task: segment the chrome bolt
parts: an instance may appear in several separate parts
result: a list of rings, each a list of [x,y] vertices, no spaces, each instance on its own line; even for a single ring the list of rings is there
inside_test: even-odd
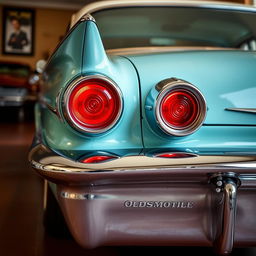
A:
[[[219,193],[221,192],[221,188],[216,188],[216,192]]]
[[[221,181],[217,181],[216,185],[220,187],[221,186],[223,185],[223,182]]]

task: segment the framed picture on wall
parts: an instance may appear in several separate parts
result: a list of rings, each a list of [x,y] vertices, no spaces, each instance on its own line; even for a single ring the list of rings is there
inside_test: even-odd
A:
[[[33,55],[34,53],[34,9],[28,9],[12,7],[4,7],[3,10],[3,41],[2,39],[3,44],[2,48],[3,54],[20,55]]]

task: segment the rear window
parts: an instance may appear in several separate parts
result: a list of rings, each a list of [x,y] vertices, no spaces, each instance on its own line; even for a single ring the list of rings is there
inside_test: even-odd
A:
[[[98,26],[106,49],[122,48],[129,47],[156,46],[209,46],[238,48],[242,45],[256,38],[256,13],[227,10],[222,10],[205,8],[165,7],[129,7],[125,8],[119,8],[99,11],[93,14]]]

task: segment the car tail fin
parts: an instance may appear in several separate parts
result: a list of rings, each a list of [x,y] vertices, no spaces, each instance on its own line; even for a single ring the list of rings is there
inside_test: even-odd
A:
[[[83,66],[85,71],[86,69],[86,73],[94,73],[95,71],[95,67],[96,67],[98,71],[106,69],[111,67],[111,63],[109,60],[104,48],[100,34],[97,26],[95,22],[91,20],[88,20],[86,24],[85,33],[83,59]]]

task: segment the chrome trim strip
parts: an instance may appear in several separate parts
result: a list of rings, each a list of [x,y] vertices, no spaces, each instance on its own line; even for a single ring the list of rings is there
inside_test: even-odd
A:
[[[239,179],[243,181],[256,181],[256,174],[241,174],[240,176],[239,174]]]
[[[45,101],[46,100],[40,99],[40,101],[39,101],[41,105],[45,106],[47,108],[53,113],[59,117],[60,117],[58,111],[57,112],[57,108],[54,107]]]
[[[63,198],[77,200],[90,200],[94,199],[94,195],[92,194],[84,194],[72,192],[62,192],[61,195]]]
[[[152,53],[177,52],[182,51],[180,52],[189,51],[230,51],[239,50],[235,48],[214,47],[202,46],[146,46],[144,47],[135,47],[127,48],[107,49],[106,52],[107,54],[114,55],[136,55]]]
[[[61,196],[66,199],[79,200],[86,200],[103,199],[113,199],[113,196],[107,195],[103,195],[87,194],[71,192],[68,192],[64,191],[66,192],[61,192]]]
[[[45,102],[43,104],[52,112],[58,116],[58,112],[56,108],[53,107],[49,104]]]
[[[31,166],[40,171],[52,173],[64,173],[68,174],[77,173],[90,173],[95,176],[98,173],[114,173],[121,172],[144,173],[148,172],[156,174],[159,172],[169,173],[177,172],[182,175],[185,173],[190,175],[206,175],[213,172],[222,172],[226,173],[230,172],[237,173],[241,179],[245,178],[247,180],[255,180],[256,176],[256,155],[245,156],[241,155],[240,156],[224,155],[216,156],[218,155],[198,155],[198,157],[193,158],[171,159],[142,156],[130,156],[124,157],[108,162],[93,164],[86,164],[74,161],[61,156],[51,150],[42,144],[39,144],[32,148],[29,154],[29,159]],[[241,163],[245,164],[249,164],[249,167],[240,166]],[[231,163],[232,167],[227,166]]]
[[[225,110],[230,111],[241,112],[245,113],[256,114],[256,108],[225,108]]]
[[[155,107],[155,115],[158,126],[166,133],[170,135],[179,136],[185,136],[193,133],[199,129],[202,125],[205,119],[206,115],[207,106],[206,105],[206,101],[200,90],[190,83],[181,79],[174,78],[170,78],[159,82],[155,88],[159,93],[156,99]],[[195,97],[197,101],[198,105],[199,112],[194,121],[186,127],[182,129],[175,128],[169,125],[164,121],[160,111],[162,101],[167,94],[176,90],[181,90],[192,93]]]
[[[63,99],[60,104],[64,115],[70,126],[79,131],[85,133],[94,134],[98,134],[103,133],[114,127],[119,120],[123,111],[123,96],[121,91],[117,84],[114,81],[107,77],[102,75],[90,75],[86,76],[80,77],[79,78],[75,80],[69,85],[64,93]],[[96,79],[105,81],[112,86],[117,92],[120,98],[120,108],[118,113],[112,124],[102,129],[94,129],[86,128],[78,124],[72,117],[69,110],[68,105],[67,103],[71,94],[71,93],[76,86],[82,82],[91,79]]]
[[[73,15],[71,19],[70,28],[72,28],[85,14],[89,13],[93,14],[94,12],[106,9],[125,7],[142,7],[146,6],[153,7],[159,7],[163,6],[170,7],[175,7],[208,8],[223,10],[241,11],[250,12],[256,12],[256,8],[252,6],[249,6],[223,2],[222,4],[214,2],[190,1],[178,1],[162,0],[158,1],[154,0],[135,0],[137,1],[128,0],[112,1],[99,1],[86,5],[79,11]]]

